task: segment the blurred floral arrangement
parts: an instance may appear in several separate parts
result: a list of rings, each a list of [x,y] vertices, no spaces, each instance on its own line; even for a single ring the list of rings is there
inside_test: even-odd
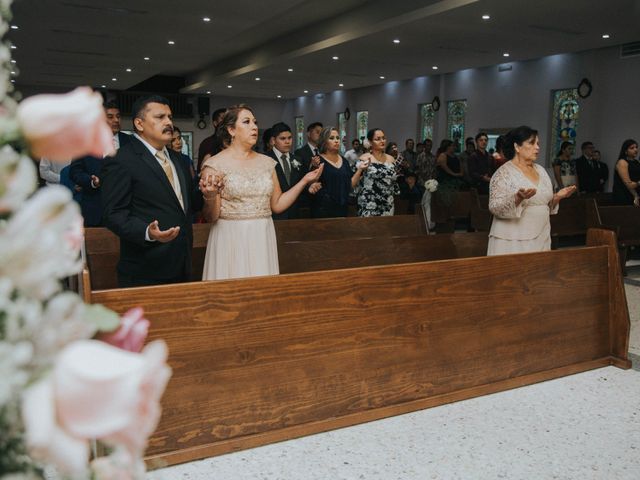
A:
[[[430,179],[426,181],[425,180],[424,185],[427,192],[434,193],[438,188],[438,181],[434,179]]]
[[[0,42],[0,379],[0,479],[64,478],[75,479],[136,479],[144,477],[145,467],[142,458],[148,438],[155,429],[160,416],[160,399],[171,373],[166,363],[167,349],[163,341],[152,342],[143,348],[149,324],[138,307],[121,317],[101,306],[84,304],[79,295],[63,289],[63,279],[78,273],[82,266],[80,251],[83,240],[82,221],[79,209],[65,187],[47,187],[36,191],[36,169],[29,155],[61,161],[89,154],[101,156],[112,147],[111,133],[106,124],[101,96],[88,88],[80,88],[66,95],[43,95],[32,97],[19,104],[15,101],[10,76],[10,46]],[[4,37],[11,17],[9,0],[0,2],[0,37]],[[106,446],[108,455],[97,458],[91,448],[98,441]]]

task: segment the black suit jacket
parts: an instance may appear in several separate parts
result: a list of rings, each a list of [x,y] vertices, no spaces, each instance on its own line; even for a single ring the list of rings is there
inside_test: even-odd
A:
[[[97,227],[102,225],[102,217],[101,186],[94,188],[91,183],[91,176],[94,175],[102,181],[102,169],[105,159],[101,157],[85,156],[72,161],[70,165],[69,176],[71,180],[75,185],[79,185],[82,189],[80,196],[80,204],[85,227]],[[131,140],[131,136],[123,133],[119,131],[118,135],[120,147],[124,146]]]
[[[192,213],[202,207],[202,196],[195,186],[184,163],[176,153],[169,149],[169,155],[177,173],[184,204],[183,209],[160,164],[141,141],[133,136],[128,144],[120,148],[115,157],[107,158],[103,167],[102,192],[104,225],[120,237],[120,259],[117,271],[122,275],[141,280],[142,285],[152,280],[156,283],[190,279],[192,236]],[[161,231],[177,225],[181,228],[177,238],[167,243],[145,241],[145,234],[148,226],[153,220],[158,220]]]
[[[314,153],[308,143],[302,147],[294,151],[294,155],[302,164],[303,168],[305,172],[309,170],[309,166],[311,161],[311,159],[314,155]]]
[[[281,191],[284,192],[288,191],[291,187],[299,182],[306,173],[301,161],[294,155],[289,154],[289,159],[291,167],[290,182],[287,181],[284,171],[274,151],[270,150],[265,154],[274,159],[276,165],[275,170],[277,175]],[[306,194],[303,192],[288,210],[279,214],[272,213],[273,220],[288,219],[293,219],[298,218],[298,210],[302,197]],[[295,163],[301,164],[297,168]]]
[[[588,160],[584,155],[576,159],[576,173],[577,173],[580,191],[591,193],[601,191],[601,185],[600,180],[601,176],[597,162]]]

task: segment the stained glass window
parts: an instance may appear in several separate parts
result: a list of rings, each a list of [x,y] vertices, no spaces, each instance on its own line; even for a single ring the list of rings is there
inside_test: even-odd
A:
[[[365,139],[368,131],[368,111],[361,111],[356,113],[357,135],[358,139],[362,141]]]
[[[460,100],[447,101],[447,128],[448,138],[453,141],[456,146],[456,151],[460,152],[464,143],[465,133],[465,119],[467,104],[467,99],[462,99]]]
[[[338,129],[340,137],[340,153],[343,154],[346,152],[347,136],[346,126],[347,124],[344,112],[342,112],[337,114],[337,121]]]
[[[434,131],[435,112],[430,102],[426,104],[420,104],[419,107],[420,122],[419,120],[418,142],[423,142],[426,138],[433,140]]]
[[[549,146],[548,165],[552,161],[559,150],[562,142],[567,141],[575,143],[577,132],[579,111],[580,107],[578,101],[578,92],[576,88],[572,88],[553,91],[553,108],[551,126],[552,124],[551,133],[552,137]]]
[[[305,133],[304,116],[296,116],[295,119],[295,126],[296,138],[295,136],[296,144],[296,148],[301,148],[306,143],[305,138]]]

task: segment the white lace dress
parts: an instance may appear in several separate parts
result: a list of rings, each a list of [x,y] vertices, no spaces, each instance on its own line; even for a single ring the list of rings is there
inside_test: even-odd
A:
[[[507,162],[495,172],[491,179],[490,186],[489,208],[494,217],[489,235],[488,255],[495,255],[543,251],[550,250],[551,244],[549,215],[557,213],[558,205],[550,212],[550,207],[553,197],[553,187],[550,179],[545,169],[539,165],[534,164],[540,178],[537,185],[529,179],[511,162]],[[536,193],[532,198],[522,201],[517,207],[515,203],[516,193],[521,188],[536,188]]]
[[[220,162],[214,163],[210,161],[205,162],[203,166],[210,166],[225,175],[224,186],[221,196],[221,206],[220,217],[212,226],[209,236],[203,270],[203,280],[227,279],[279,274],[277,246],[274,226],[271,216],[270,200],[274,189],[272,178],[275,164],[271,158],[261,156],[249,166],[235,165],[225,165]]]

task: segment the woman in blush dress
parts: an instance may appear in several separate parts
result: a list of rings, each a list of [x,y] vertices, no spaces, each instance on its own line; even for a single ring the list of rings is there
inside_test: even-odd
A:
[[[225,279],[278,274],[279,270],[275,230],[271,216],[272,212],[280,213],[288,209],[307,185],[317,180],[322,173],[323,167],[308,173],[286,193],[281,191],[275,170],[276,163],[270,157],[257,153],[253,149],[258,137],[258,127],[252,110],[248,106],[240,105],[228,109],[219,128],[219,134],[230,147],[203,162],[200,185],[205,201],[203,215],[208,222],[213,222],[208,241],[203,272],[203,280]]]
[[[489,236],[488,255],[510,254],[551,250],[549,215],[557,212],[560,201],[575,192],[576,186],[566,187],[554,194],[551,181],[545,169],[535,163],[539,153],[538,132],[525,125],[510,131],[505,138],[504,153],[507,162],[496,171],[490,183],[489,209],[494,216]]]
[[[321,167],[324,166],[324,170],[318,181],[309,186],[309,192],[312,196],[311,207],[312,218],[346,217],[348,213],[348,204],[349,194],[359,180],[364,164],[360,161],[353,175],[349,163],[339,152],[340,146],[340,136],[338,130],[334,127],[326,127],[321,132],[318,146],[320,154],[319,158]]]
[[[361,187],[357,195],[358,216],[390,216],[394,214],[394,195],[400,194],[395,166],[395,159],[385,152],[386,140],[385,134],[380,128],[370,129],[366,136],[371,147],[371,151],[362,155],[358,163],[361,164],[354,177],[356,183],[361,182]]]

